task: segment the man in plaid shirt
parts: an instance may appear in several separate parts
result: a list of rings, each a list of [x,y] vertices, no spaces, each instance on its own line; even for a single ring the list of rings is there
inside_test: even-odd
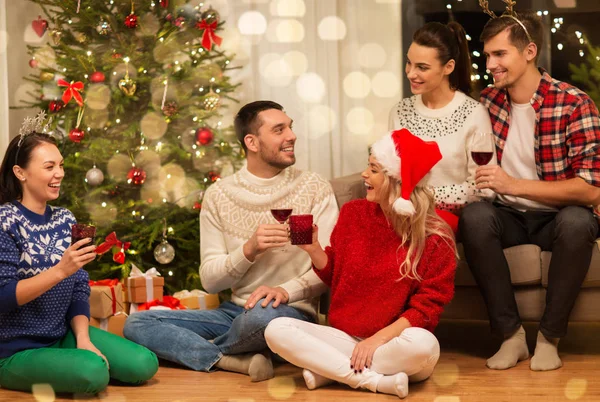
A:
[[[494,78],[494,86],[482,91],[481,102],[488,107],[496,142],[498,165],[479,166],[476,176],[477,188],[494,190],[497,195],[495,203],[479,202],[470,204],[463,211],[460,221],[460,230],[466,258],[486,302],[492,329],[503,336],[504,340],[498,352],[486,362],[490,369],[507,369],[528,358],[529,354],[511,282],[510,271],[502,249],[522,244],[536,244],[544,251],[552,251],[548,280],[545,310],[540,322],[535,351],[529,367],[537,371],[558,369],[562,364],[557,348],[559,339],[566,334],[569,316],[589,267],[598,225],[589,206],[600,204],[600,123],[596,106],[585,93],[566,83],[552,79],[546,71],[537,68],[537,60],[543,37],[542,22],[534,13],[503,14],[488,21],[481,35],[488,67]]]

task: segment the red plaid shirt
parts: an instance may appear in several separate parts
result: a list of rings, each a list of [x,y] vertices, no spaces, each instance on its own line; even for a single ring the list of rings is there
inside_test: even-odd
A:
[[[542,76],[538,89],[530,101],[536,113],[535,140],[535,157],[538,177],[542,180],[549,181],[565,180],[580,177],[590,184],[600,187],[600,123],[597,107],[586,93],[571,85],[551,78],[548,73],[541,69]],[[488,109],[496,140],[497,158],[500,165],[510,123],[510,102],[507,91],[489,87],[482,91],[480,100]]]

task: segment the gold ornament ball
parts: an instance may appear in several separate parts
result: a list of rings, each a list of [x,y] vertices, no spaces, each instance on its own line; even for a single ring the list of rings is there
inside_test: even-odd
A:
[[[121,91],[127,96],[130,97],[134,95],[137,87],[135,81],[130,78],[130,77],[127,76],[119,80],[118,86]]]
[[[79,32],[75,32],[73,35],[77,41],[78,42],[83,44],[84,43],[87,41],[87,36],[83,33]]]
[[[202,98],[202,106],[204,110],[209,111],[214,111],[220,106],[221,98],[220,96],[211,90]]]
[[[233,149],[229,143],[224,141],[219,144],[219,149],[222,155],[231,155],[233,151]]]
[[[207,10],[201,13],[201,19],[206,21],[207,23],[211,24],[216,21],[218,23],[220,19],[220,16],[218,12],[211,7]]]
[[[43,71],[41,72],[39,77],[41,81],[49,81],[53,79],[54,77],[54,73],[46,71]]]

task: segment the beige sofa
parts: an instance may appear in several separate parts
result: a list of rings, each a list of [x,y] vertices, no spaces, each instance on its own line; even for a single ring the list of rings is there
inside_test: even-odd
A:
[[[504,250],[510,268],[512,282],[515,288],[515,294],[521,317],[524,321],[539,321],[543,313],[548,275],[548,269],[551,256],[551,252],[542,252],[537,245],[521,245]],[[458,247],[460,258],[457,268],[455,283],[456,287],[454,300],[446,307],[442,318],[453,319],[487,320],[487,313],[483,299],[463,256],[461,244]],[[600,245],[598,241],[594,248],[591,265],[576,303],[571,315],[571,321],[600,321]],[[365,197],[365,188],[364,183],[359,174],[356,174],[330,180],[339,206],[353,199]]]

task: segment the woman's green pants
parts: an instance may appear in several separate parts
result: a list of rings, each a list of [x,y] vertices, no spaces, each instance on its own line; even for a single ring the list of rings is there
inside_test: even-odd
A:
[[[109,361],[110,369],[101,357],[90,351],[77,349],[75,337],[71,330],[59,341],[48,347],[21,351],[9,357],[0,359],[0,387],[4,388],[31,392],[34,384],[48,384],[57,392],[96,394],[107,386],[110,378],[129,384],[137,385],[152,378],[158,369],[158,361],[156,355],[146,348],[123,338],[90,326],[89,331],[91,341]]]

